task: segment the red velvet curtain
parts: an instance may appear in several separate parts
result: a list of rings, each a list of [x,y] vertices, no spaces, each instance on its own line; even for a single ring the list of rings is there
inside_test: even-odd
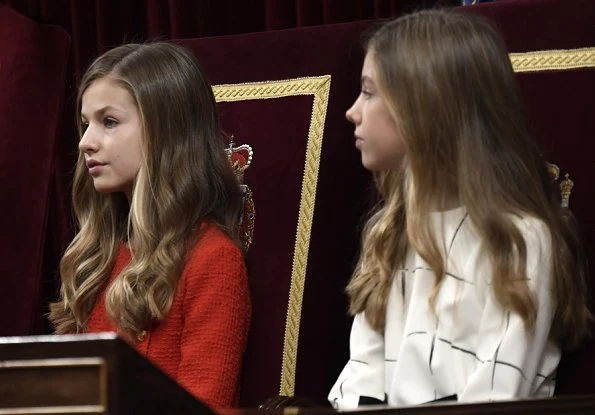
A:
[[[427,7],[436,4],[459,4],[461,0],[256,0],[246,1],[224,0],[23,0],[0,0],[26,16],[42,23],[56,24],[66,29],[73,39],[74,68],[78,72],[82,71],[90,60],[106,49],[126,41],[139,41],[158,38],[173,38],[178,39],[252,32],[389,17],[410,10]]]

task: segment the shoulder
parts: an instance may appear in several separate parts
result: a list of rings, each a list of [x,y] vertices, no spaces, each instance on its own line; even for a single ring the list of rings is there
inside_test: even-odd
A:
[[[512,220],[524,238],[526,249],[526,258],[527,274],[530,279],[539,279],[551,273],[552,269],[552,260],[553,254],[552,249],[552,237],[549,227],[546,222],[534,216],[529,215],[517,216]]]
[[[551,244],[551,235],[549,227],[543,220],[531,215],[525,214],[521,215],[514,215],[512,220],[515,225],[525,240],[528,250],[532,247],[541,247],[548,248]]]
[[[187,254],[181,276],[180,287],[188,295],[193,295],[199,292],[230,290],[234,287],[241,286],[243,290],[247,282],[247,271],[242,251],[227,234],[216,225],[209,223],[203,223],[198,235],[198,239]]]
[[[197,235],[197,240],[186,255],[182,277],[183,282],[190,284],[198,284],[205,283],[212,284],[214,280],[222,283],[231,279],[244,279],[247,273],[245,265],[243,252],[229,236],[215,224],[204,221]]]
[[[210,257],[224,256],[228,259],[238,258],[243,259],[243,254],[241,250],[233,240],[221,229],[216,225],[210,222],[204,222],[199,231],[197,237],[198,238],[188,253],[187,262],[204,260]]]

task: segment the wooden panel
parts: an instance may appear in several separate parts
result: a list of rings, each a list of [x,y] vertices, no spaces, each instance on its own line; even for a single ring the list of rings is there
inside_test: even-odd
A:
[[[83,413],[94,413],[98,410],[104,412],[107,406],[107,368],[105,360],[101,358],[59,358],[57,359],[18,360],[0,361],[0,408],[26,408],[32,413],[36,413],[34,408],[45,408],[46,412],[51,407],[74,407],[87,406]],[[56,412],[60,413],[73,413],[71,412]],[[0,410],[0,414],[6,413]]]

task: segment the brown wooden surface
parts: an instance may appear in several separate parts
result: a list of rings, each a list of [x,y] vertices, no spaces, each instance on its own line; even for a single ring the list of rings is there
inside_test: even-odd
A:
[[[67,358],[59,359],[20,360],[4,361],[0,364],[0,400],[5,408],[18,408],[29,407],[33,401],[35,406],[44,407],[91,405],[98,405],[105,406],[107,381],[106,376],[106,363],[104,359],[96,358]]]
[[[89,335],[12,337],[0,338],[0,415],[30,413],[59,414],[87,413],[113,415],[140,414],[213,414],[211,410],[201,403],[114,334],[95,334]]]
[[[388,408],[381,406],[373,406],[365,407],[360,410],[347,412],[351,414],[370,415],[452,415],[516,414],[532,415],[543,414],[562,414],[566,415],[585,414],[595,414],[595,395],[585,395],[583,396],[555,397],[549,399],[529,400],[468,404],[457,404],[448,402],[430,405],[423,405],[399,408]],[[261,415],[265,414],[274,415],[330,415],[338,413],[330,407],[308,408],[291,408],[264,411],[260,410],[234,409],[218,411],[222,415]]]
[[[211,410],[199,402],[141,356],[132,348],[113,334],[93,335],[20,337],[0,338],[0,415],[31,413],[58,414],[66,413],[107,414],[213,414]],[[444,403],[401,408],[369,407],[351,413],[375,415],[411,415],[530,414],[595,414],[595,395],[556,397],[549,399],[469,404]],[[254,409],[233,409],[217,411],[223,415],[254,415],[258,414],[307,415],[331,415],[336,412],[330,407],[313,408],[289,408],[265,411]],[[31,408],[44,405],[44,412],[34,412]],[[23,412],[21,408],[29,408],[29,412]]]

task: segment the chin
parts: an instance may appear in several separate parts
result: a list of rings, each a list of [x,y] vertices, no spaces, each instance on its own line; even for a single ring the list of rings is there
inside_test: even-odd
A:
[[[377,164],[371,161],[362,159],[362,164],[365,169],[370,171],[373,172],[379,171],[382,170]]]
[[[102,194],[107,194],[112,193],[114,192],[110,189],[102,187],[95,187],[96,192]]]
[[[113,193],[116,192],[121,190],[115,187],[99,183],[95,183],[94,186],[95,189],[98,193],[105,194]]]

